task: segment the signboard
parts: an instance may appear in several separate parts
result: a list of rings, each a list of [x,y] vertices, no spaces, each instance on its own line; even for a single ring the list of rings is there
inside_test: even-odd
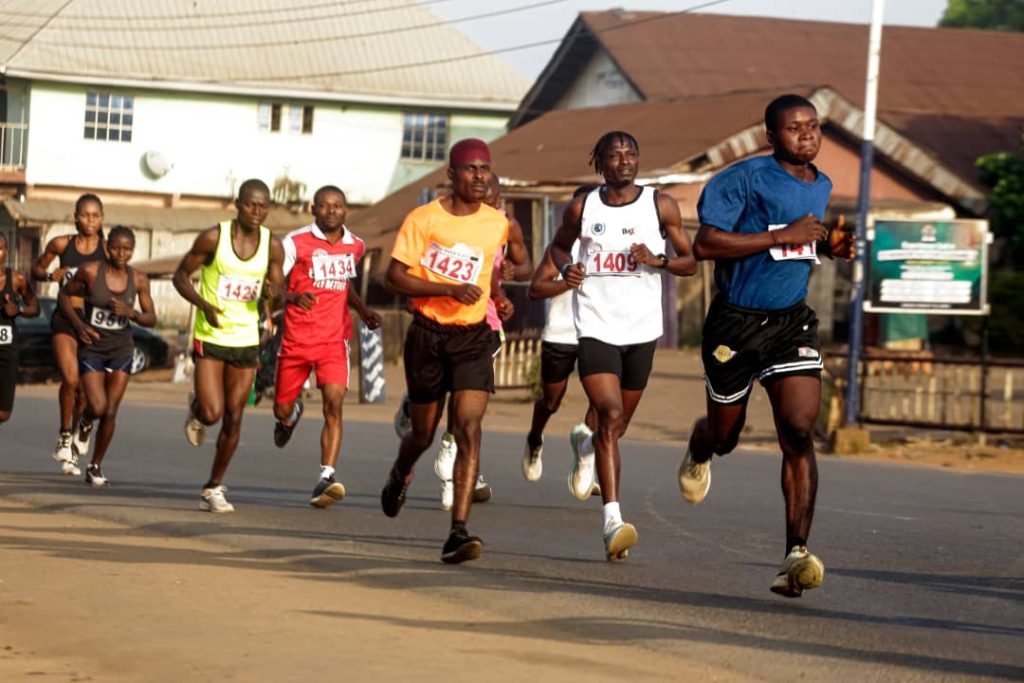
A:
[[[901,220],[875,219],[867,237],[870,242],[867,279],[869,296],[864,309],[871,312],[944,314],[951,315],[986,315],[989,311],[987,300],[988,246],[991,241],[987,220]]]

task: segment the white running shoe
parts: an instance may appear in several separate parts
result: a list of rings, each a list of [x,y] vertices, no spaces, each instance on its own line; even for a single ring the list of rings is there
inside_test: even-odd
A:
[[[69,431],[67,432],[61,431],[52,456],[54,460],[60,463],[70,462],[73,456],[73,434]]]
[[[199,509],[203,511],[208,511],[214,513],[230,513],[234,511],[234,506],[226,500],[224,493],[226,492],[227,488],[224,484],[209,488],[203,488],[201,496],[201,500],[199,504]]]
[[[92,420],[86,420],[83,415],[79,420],[77,428],[73,434],[73,438],[72,447],[76,455],[83,458],[87,456],[94,424]]]
[[[79,460],[77,455],[72,454],[71,458],[65,461],[61,461],[61,469],[63,474],[69,476],[81,476],[81,471],[79,467]]]
[[[490,485],[484,481],[482,475],[479,475],[473,491],[473,503],[481,503],[488,502],[492,496],[492,490]]]
[[[710,473],[711,465],[711,458],[702,463],[695,462],[688,445],[687,450],[678,472],[678,483],[684,500],[691,505],[698,505],[706,496],[710,487],[711,477]]]
[[[184,429],[187,441],[193,446],[198,447],[202,445],[205,439],[206,426],[196,418],[192,410],[192,406],[195,398],[194,392],[189,394],[188,399],[188,411]]]
[[[530,482],[538,482],[542,475],[543,465],[542,461],[543,439],[541,445],[535,448],[531,448],[528,438],[522,456],[522,464],[523,474],[526,480]]]
[[[85,482],[93,487],[98,488],[109,485],[109,480],[103,475],[100,467],[93,465],[91,465],[86,469]]]
[[[780,595],[793,598],[800,597],[803,591],[819,587],[823,581],[825,568],[819,558],[809,552],[805,546],[793,546],[781,566],[779,571],[770,587],[771,591]]]
[[[637,544],[638,538],[638,534],[636,528],[631,524],[623,522],[614,527],[613,529],[604,535],[604,541],[606,553],[606,559],[609,561],[624,559],[628,556],[628,550]]]
[[[568,476],[568,487],[573,496],[579,500],[584,501],[590,497],[596,479],[595,456],[594,452],[586,453],[581,452],[582,442],[593,433],[586,425],[582,423],[574,426],[570,432],[570,442],[574,456],[573,465]]]
[[[454,466],[458,451],[457,445],[453,435],[446,431],[442,436],[440,447],[434,462],[434,471],[437,477],[443,481],[449,481],[453,479],[453,474]]]
[[[454,485],[452,480],[444,480],[441,485],[441,509],[445,511],[450,511],[453,505],[454,493]]]
[[[400,439],[404,439],[412,430],[412,425],[411,416],[409,410],[409,399],[408,394],[405,394],[395,414],[393,423],[396,434]]]

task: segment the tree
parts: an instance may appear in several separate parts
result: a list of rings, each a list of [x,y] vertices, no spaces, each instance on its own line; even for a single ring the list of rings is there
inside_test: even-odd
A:
[[[972,28],[1007,31],[1024,31],[1024,0],[949,0],[946,10],[939,23],[939,27],[958,28]]]
[[[980,172],[980,181],[992,191],[989,198],[991,224],[994,235],[999,238],[1004,238],[1009,242],[1011,258],[1015,264],[1021,262],[1020,256],[1024,253],[1024,139],[1017,153],[1001,152],[982,156],[975,162]]]

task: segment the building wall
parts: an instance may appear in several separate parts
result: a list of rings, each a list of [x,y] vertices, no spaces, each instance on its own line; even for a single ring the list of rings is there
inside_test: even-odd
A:
[[[553,108],[558,109],[568,109],[598,107],[637,102],[642,101],[641,97],[621,72],[606,51],[598,50]]]
[[[129,143],[83,139],[86,92],[94,87],[33,82],[31,88],[26,182],[36,184],[170,194],[233,197],[239,183],[257,176],[273,188],[279,180],[304,184],[303,199],[311,199],[313,191],[324,184],[335,184],[345,189],[351,203],[373,203],[404,177],[428,171],[437,164],[399,170],[403,119],[401,109],[298,101],[284,104],[314,104],[313,133],[291,134],[284,111],[281,133],[258,130],[258,104],[280,100],[141,90],[113,92],[134,95],[133,137]],[[451,137],[476,134],[491,140],[504,132],[506,115],[451,115]],[[144,155],[152,150],[160,153],[174,165],[171,171],[158,179],[145,169]]]

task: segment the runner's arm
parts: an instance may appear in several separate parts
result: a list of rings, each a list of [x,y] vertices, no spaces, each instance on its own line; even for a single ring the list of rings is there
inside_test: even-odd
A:
[[[820,241],[826,237],[827,230],[820,220],[811,212],[781,229],[772,231],[767,230],[751,233],[741,233],[725,230],[711,225],[701,224],[694,241],[693,252],[698,260],[707,260],[741,258],[767,250],[775,246],[804,244],[813,241]]]
[[[514,217],[508,217],[509,226],[507,243],[506,260],[502,267],[505,268],[504,264],[506,262],[510,263],[509,273],[502,273],[506,279],[517,281],[525,281],[529,279],[533,270],[533,266],[529,252],[526,246],[521,226]]]
[[[376,329],[380,327],[383,321],[380,315],[372,309],[367,308],[360,295],[350,288],[348,299],[349,305],[355,309],[360,318],[369,329]]]
[[[90,262],[80,267],[72,279],[58,291],[58,305],[76,332],[77,338],[87,345],[99,339],[99,333],[90,326],[86,324],[78,314],[71,300],[71,296],[85,297],[89,286],[95,281],[101,262]]]
[[[150,282],[148,276],[143,273],[138,271],[134,271],[138,302],[142,312],[132,311],[132,322],[144,327],[153,328],[157,321],[157,317],[153,300],[151,295]]]
[[[584,198],[580,196],[574,198],[564,211],[562,222],[549,247],[551,259],[556,268],[570,287],[578,287],[583,281],[585,273],[582,263],[573,263],[571,253],[572,246],[579,237],[581,232],[582,213]]]
[[[395,293],[413,297],[434,297],[445,296],[453,298],[465,304],[472,304],[481,297],[482,291],[480,287],[470,284],[455,284],[430,282],[412,275],[408,271],[410,266],[392,257],[385,275],[385,283],[389,290]]]
[[[559,275],[550,254],[550,248],[545,253],[532,278],[528,292],[529,298],[535,300],[551,298],[569,290],[569,286]]]
[[[697,269],[696,260],[693,253],[693,246],[689,236],[682,224],[682,219],[677,202],[670,196],[663,194],[658,194],[658,206],[662,227],[675,251],[676,255],[668,260],[666,268],[670,273],[679,276],[689,276],[695,274]]]
[[[201,298],[191,281],[191,274],[205,264],[211,262],[215,253],[220,232],[219,227],[214,227],[204,231],[198,235],[189,251],[185,254],[174,273],[172,280],[174,287],[183,298],[204,312],[211,324],[216,325],[216,314],[218,310],[210,303]]]
[[[266,280],[264,284],[264,298],[271,303],[272,311],[284,307],[286,296],[285,280],[283,269],[285,258],[285,251],[280,239],[271,236],[270,253]]]
[[[20,272],[12,271],[14,278],[14,283],[15,291],[25,304],[21,308],[20,315],[24,317],[35,317],[39,315],[40,311],[39,301],[31,281]]]
[[[43,252],[38,258],[31,268],[31,276],[33,280],[45,282],[48,281],[59,281],[63,276],[67,269],[59,268],[52,274],[48,272],[49,266],[55,258],[59,257],[67,247],[70,236],[65,235],[53,239],[48,242]]]

